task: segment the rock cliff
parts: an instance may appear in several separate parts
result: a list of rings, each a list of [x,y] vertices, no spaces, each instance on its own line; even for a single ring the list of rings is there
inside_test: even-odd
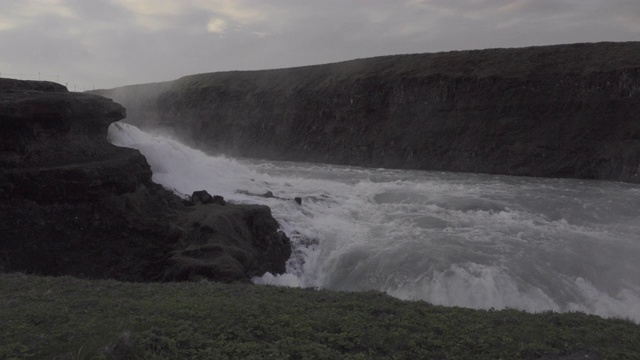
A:
[[[269,272],[282,273],[291,250],[288,238],[281,232],[268,207],[256,205],[236,205],[222,202],[207,204],[185,201],[151,181],[151,171],[144,157],[136,150],[112,146],[106,139],[108,125],[125,117],[125,109],[120,105],[100,96],[68,92],[66,88],[54,83],[0,79],[0,235],[0,271],[14,271],[50,275],[71,275],[90,278],[110,278],[129,281],[160,281],[209,279],[223,281],[248,281],[251,277]]]
[[[383,167],[457,171],[532,176],[618,180],[640,184],[640,42],[561,45],[511,49],[496,49],[378,57],[324,65],[264,71],[223,72],[188,76],[171,82],[135,86],[99,91],[126,105],[130,111],[129,121],[144,128],[160,127],[210,152],[241,156]]]

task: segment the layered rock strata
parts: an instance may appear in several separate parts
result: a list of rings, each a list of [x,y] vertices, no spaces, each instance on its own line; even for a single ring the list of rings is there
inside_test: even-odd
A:
[[[0,79],[0,271],[18,271],[47,275],[71,275],[89,278],[111,278],[128,281],[164,281],[208,279],[222,281],[248,281],[251,277],[269,272],[282,273],[292,250],[288,238],[281,232],[268,207],[257,205],[237,205],[221,202],[207,204],[185,201],[151,181],[151,170],[145,159],[137,150],[117,147],[106,141],[107,129],[110,124],[125,117],[125,109],[120,105],[100,96],[68,92],[65,87],[53,83]]]

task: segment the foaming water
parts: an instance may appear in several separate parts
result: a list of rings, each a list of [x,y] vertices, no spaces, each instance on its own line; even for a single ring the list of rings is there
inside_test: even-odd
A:
[[[109,130],[109,139],[116,145],[137,148],[146,156],[152,168],[155,181],[183,195],[202,189],[240,203],[262,203],[271,207],[274,215],[294,243],[294,253],[289,262],[287,274],[276,276],[270,274],[254,279],[254,283],[349,290],[380,290],[399,298],[475,308],[515,308],[531,311],[581,311],[598,315],[628,318],[640,321],[640,187],[623,183],[561,179],[544,179],[486,175],[360,168],[300,163],[241,160],[207,155],[164,137],[151,135],[127,124],[113,124]],[[271,191],[277,198],[250,196]],[[293,201],[294,197],[302,197],[301,207]]]

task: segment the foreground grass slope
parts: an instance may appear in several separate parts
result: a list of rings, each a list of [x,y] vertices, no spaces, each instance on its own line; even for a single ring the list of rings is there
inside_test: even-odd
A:
[[[607,319],[576,313],[561,314],[553,313],[530,314],[514,310],[484,311],[436,306],[421,302],[404,302],[376,292],[350,293],[256,286],[245,284],[191,283],[123,283],[109,280],[89,281],[66,277],[40,277],[17,274],[0,274],[0,359],[236,359],[340,359],[394,358],[402,359],[640,359],[640,326],[625,320]]]

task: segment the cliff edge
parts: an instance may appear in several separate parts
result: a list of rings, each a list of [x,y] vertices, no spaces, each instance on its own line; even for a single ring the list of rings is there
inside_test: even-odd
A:
[[[291,251],[289,240],[279,229],[267,206],[193,202],[185,201],[151,181],[151,170],[145,159],[137,150],[117,147],[106,141],[107,129],[110,124],[126,117],[125,108],[111,100],[95,95],[68,92],[64,86],[48,82],[23,81],[0,78],[0,235],[0,271],[18,271],[47,275],[71,275],[88,278],[110,278],[127,281],[163,281],[209,279],[221,281],[248,281],[251,277],[269,272],[282,273]]]
[[[169,82],[98,91],[126,105],[132,115],[126,120],[143,128],[163,128],[209,152],[270,159],[334,163],[364,166],[471,172],[531,176],[613,180],[640,183],[640,42],[560,45],[509,49],[496,49],[377,57],[324,65],[275,70],[226,72],[193,75]]]

